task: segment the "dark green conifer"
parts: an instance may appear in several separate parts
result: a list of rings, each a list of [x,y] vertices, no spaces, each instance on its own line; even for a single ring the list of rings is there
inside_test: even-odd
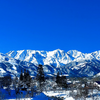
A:
[[[23,74],[21,69],[20,79],[22,82],[23,78]]]
[[[42,87],[45,81],[44,73],[43,68],[43,67],[40,63],[37,70],[37,74],[36,78],[39,83],[39,85],[42,92]]]
[[[59,73],[58,71],[56,78],[56,83],[59,84],[60,82],[60,78]]]

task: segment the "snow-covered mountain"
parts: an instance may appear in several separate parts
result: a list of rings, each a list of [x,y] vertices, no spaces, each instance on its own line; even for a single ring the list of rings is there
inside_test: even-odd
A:
[[[71,50],[67,52],[63,51],[64,50],[56,49],[58,50],[50,51],[45,51],[31,50],[27,50],[11,51],[6,54],[6,55],[10,57],[24,61],[30,62],[36,64],[36,65],[40,64],[45,65],[52,65],[56,67],[59,67],[69,63],[73,61],[78,61],[76,62],[80,61],[87,60],[95,59],[100,60],[100,51],[98,51],[91,53],[85,54],[79,51],[75,50]]]
[[[58,71],[63,74],[67,76],[92,76],[99,73],[100,71],[100,51],[96,51],[92,53],[85,54],[79,51],[75,50],[71,50],[67,52],[63,51],[64,50],[56,49],[58,50],[51,51],[47,51],[29,50],[25,50],[11,51],[5,54],[0,53],[0,76],[4,76],[6,74],[10,74],[14,76],[15,75],[19,76],[21,69],[25,69],[29,70],[30,74],[33,76],[35,76],[37,72],[37,70],[38,64],[42,64],[44,69],[45,75],[49,76],[56,75]]]
[[[36,75],[37,71],[37,66],[36,66],[32,63],[30,63],[23,61],[15,59],[11,57],[8,57],[7,55],[0,53],[0,77],[4,76],[8,74],[10,74],[12,77],[19,76],[22,68],[22,70],[26,69],[29,70],[32,76]]]

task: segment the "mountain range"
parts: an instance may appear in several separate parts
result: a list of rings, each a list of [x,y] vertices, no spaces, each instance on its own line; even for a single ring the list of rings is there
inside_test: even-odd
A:
[[[58,49],[53,51],[48,51],[30,50],[25,50],[11,51],[5,54],[1,53],[0,54],[0,76],[3,76],[9,74],[13,77],[15,76],[19,76],[22,68],[22,70],[27,69],[33,77],[37,74],[37,69],[39,64],[42,64],[43,66],[44,72],[46,76],[51,76],[56,75],[58,71],[64,75],[72,77],[89,77],[93,76],[97,74],[99,74],[100,70],[100,51],[96,51],[91,53],[83,53],[79,51],[75,50],[71,50],[67,52],[66,52],[63,50]]]

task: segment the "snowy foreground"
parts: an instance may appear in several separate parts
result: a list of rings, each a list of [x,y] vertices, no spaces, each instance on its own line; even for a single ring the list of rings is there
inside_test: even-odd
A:
[[[9,96],[6,90],[3,89],[1,90],[3,92],[3,95],[2,96],[4,95],[5,96],[5,100],[57,100],[57,99],[54,99],[53,98],[52,99],[50,97],[63,97],[63,99],[62,100],[75,100],[72,97],[68,97],[68,95],[66,95],[66,93],[69,93],[64,91],[60,93],[60,92],[57,93],[58,92],[54,93],[53,91],[45,92],[44,93],[41,93],[33,97],[33,98],[25,98],[25,94],[27,94],[24,92],[24,94],[23,97],[21,98],[18,95],[16,99],[15,91],[14,90],[11,90],[11,94]],[[2,99],[0,98],[0,100]],[[23,97],[24,97],[24,98]],[[20,99],[19,98],[20,98]]]
[[[20,98],[20,99],[15,97],[14,91],[11,91],[11,96],[8,96],[7,92],[5,90],[2,91],[5,92],[6,94],[5,94],[5,99],[4,100],[58,100],[58,99],[54,99],[52,98],[52,99],[50,97],[60,97],[61,98],[61,100],[100,100],[100,92],[98,92],[98,95],[95,95],[96,92],[96,90],[94,91],[94,96],[93,97],[89,96],[85,98],[75,99],[74,98],[70,96],[70,93],[71,91],[59,91],[58,93],[57,91],[54,92],[54,91],[48,91],[48,92],[45,92],[45,91],[43,93],[40,93],[40,94],[36,95],[33,98]],[[0,99],[1,100],[1,99]],[[2,100],[3,100],[3,99]]]
[[[45,99],[37,98],[30,98],[32,99],[28,98],[24,99],[26,98],[22,99],[19,100],[49,100],[47,99],[43,98]],[[71,97],[67,98],[64,100],[75,100]],[[9,100],[17,100],[15,99],[8,99]],[[6,99],[6,100],[7,100],[7,99]]]
[[[51,91],[46,93],[45,91],[44,94],[50,97],[52,96],[57,97],[61,97],[62,99],[63,100],[100,100],[100,91],[97,92],[97,90],[93,90],[93,92],[92,96],[90,91],[89,97],[88,95],[86,98],[82,97],[80,98],[76,98],[76,99],[70,96],[71,91],[68,91],[56,92]],[[75,90],[74,94],[76,92]],[[97,95],[97,93],[98,93],[98,94]],[[34,100],[34,99],[33,98],[33,100]]]

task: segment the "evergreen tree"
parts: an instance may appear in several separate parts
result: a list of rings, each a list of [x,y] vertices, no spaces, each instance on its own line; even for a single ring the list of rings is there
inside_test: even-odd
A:
[[[21,69],[20,79],[22,82],[23,78],[23,74]]]
[[[20,87],[24,90],[28,89],[30,86],[32,78],[31,77],[28,70],[24,69],[24,73],[23,74],[21,69],[20,79],[20,83],[19,87]]]
[[[8,87],[11,85],[12,81],[11,75],[7,74],[9,75],[4,76],[3,79],[3,86]]]
[[[66,76],[63,76],[61,72],[61,76],[60,76],[58,71],[56,78],[56,81],[57,85],[62,87],[67,88],[67,82],[66,79],[67,81]]]
[[[24,73],[23,80],[25,82],[27,77],[26,73],[26,69],[24,69]]]
[[[30,75],[28,70],[27,69],[26,76],[26,84],[29,88],[30,87],[31,81],[32,79]]]
[[[43,67],[40,63],[37,70],[37,74],[36,78],[39,83],[40,88],[41,90],[41,86],[42,88],[44,81],[45,83],[44,71],[43,72]]]
[[[67,88],[68,87],[67,82],[66,76],[61,76],[61,83],[62,87]]]
[[[59,73],[58,71],[56,78],[56,83],[59,84],[61,80],[60,79]]]

